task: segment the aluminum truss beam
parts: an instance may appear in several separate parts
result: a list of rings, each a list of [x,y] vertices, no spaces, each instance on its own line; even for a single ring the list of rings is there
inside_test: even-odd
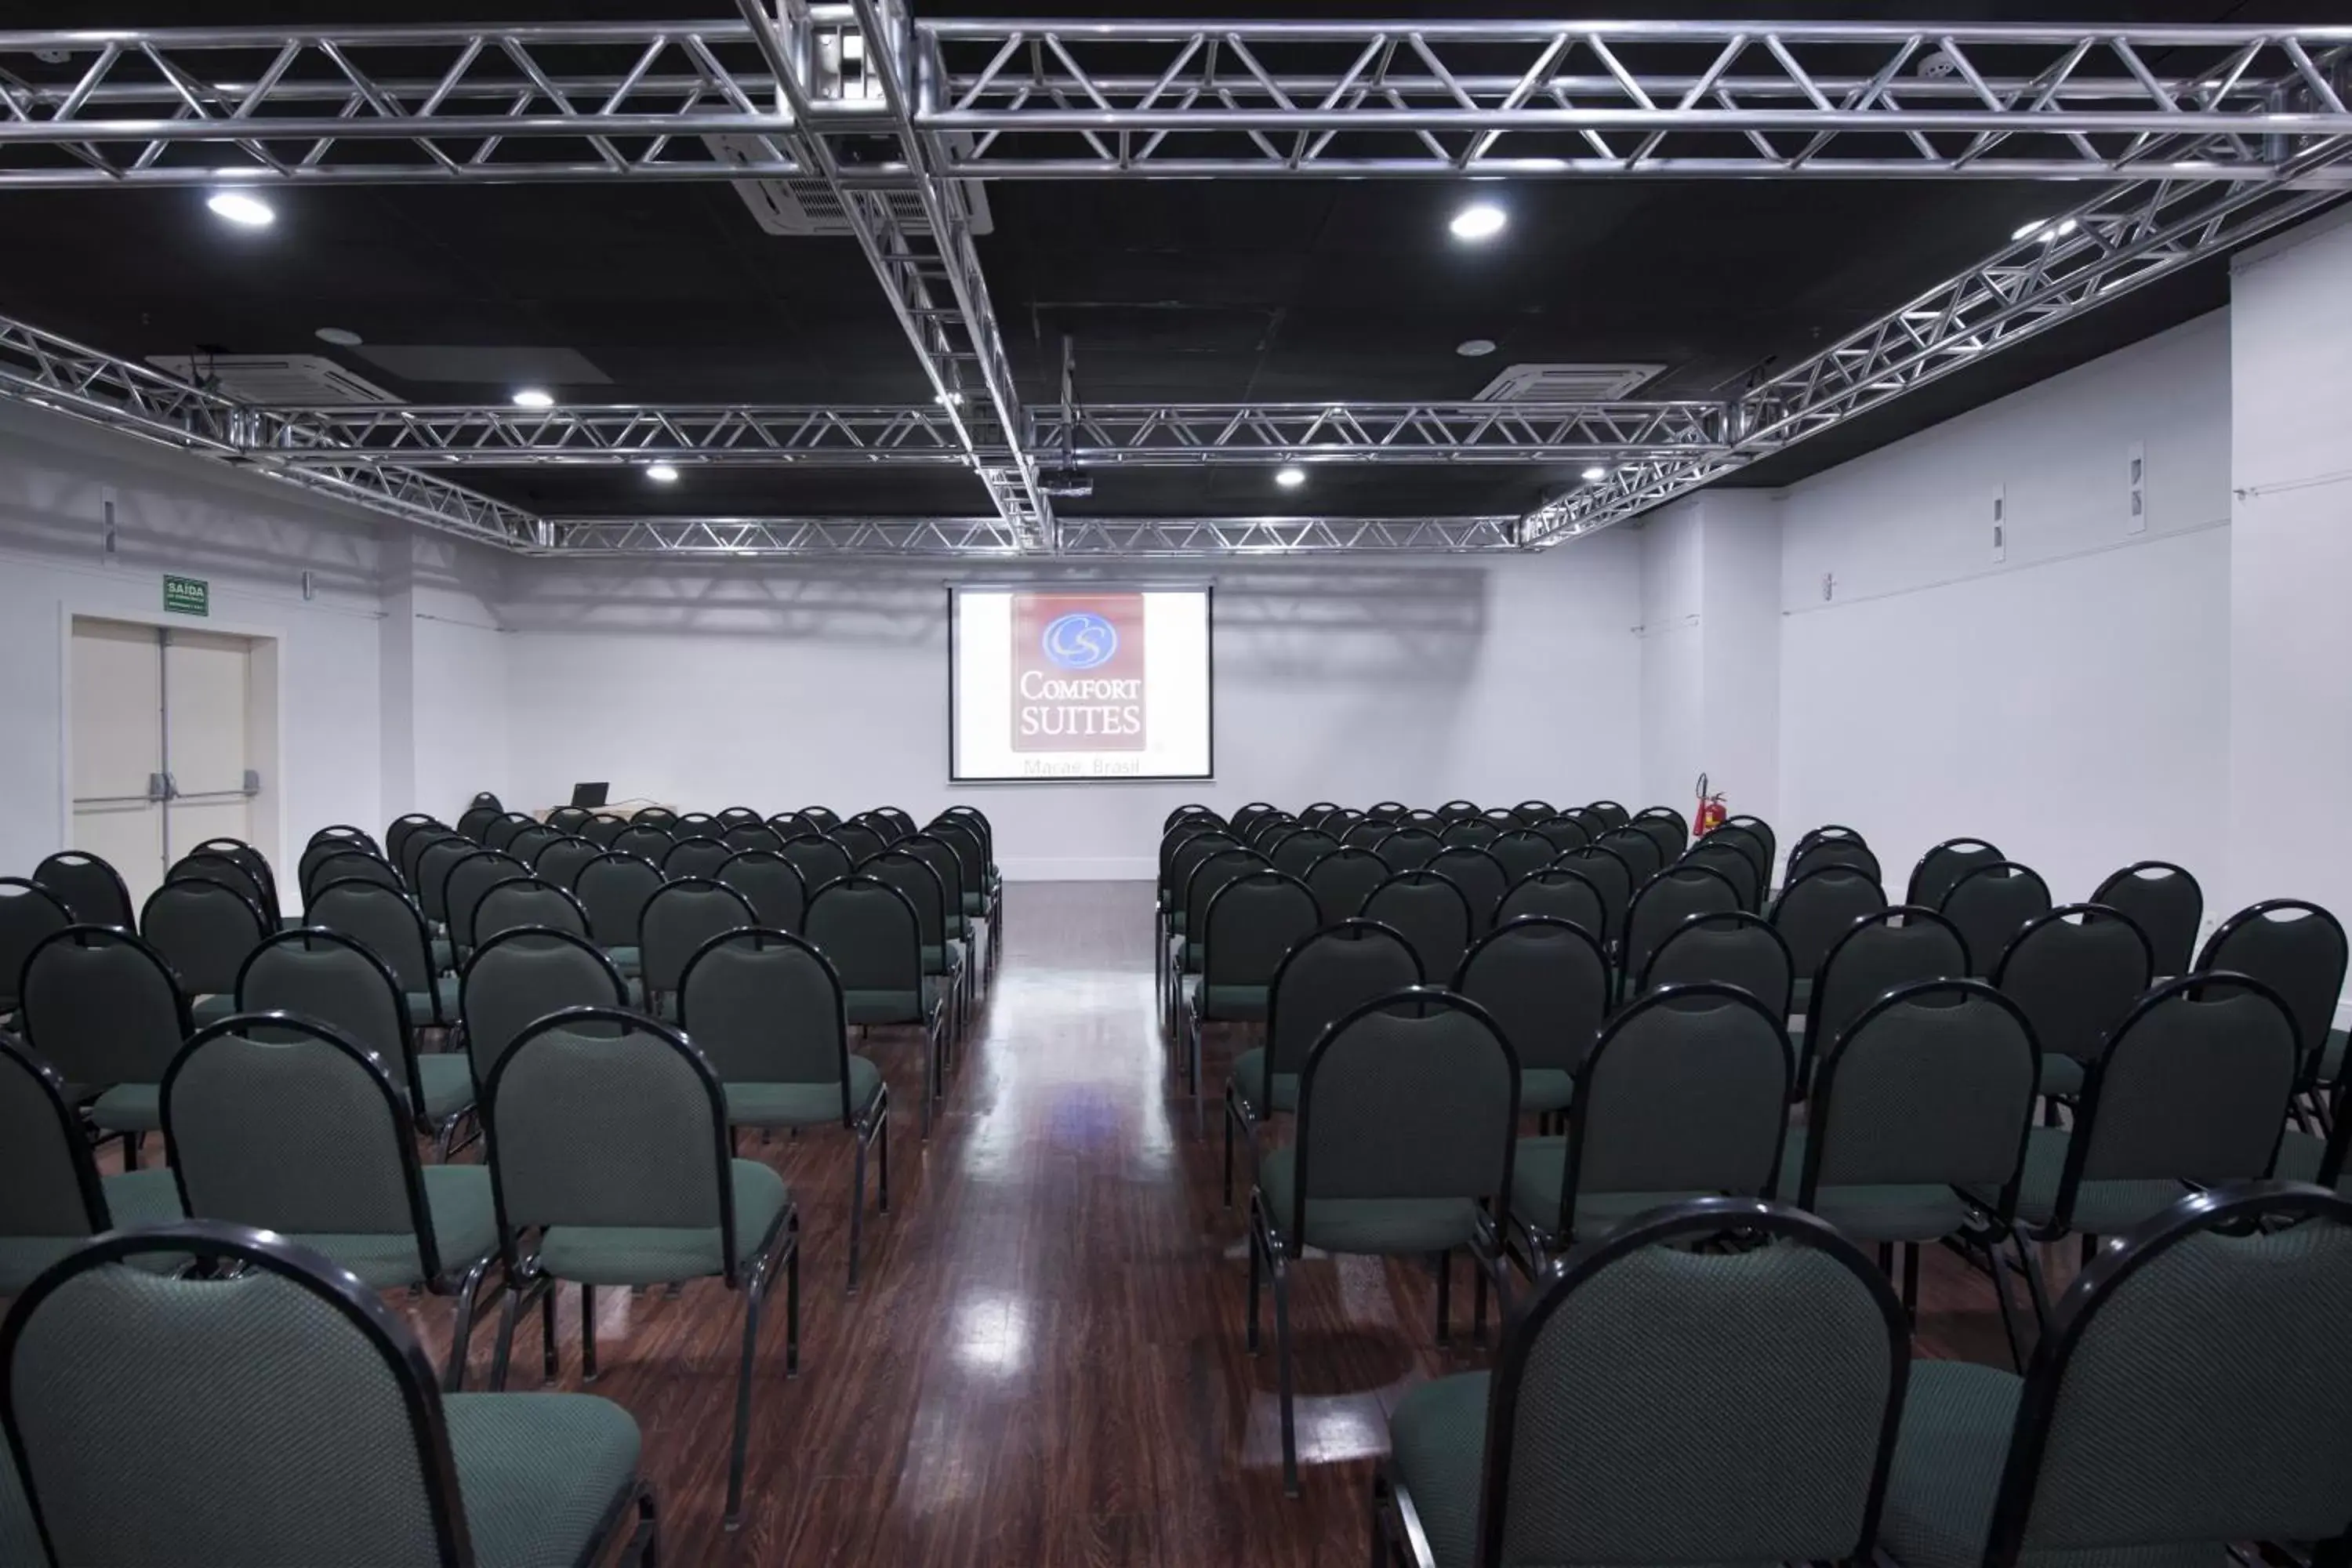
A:
[[[1693,457],[1638,460],[1528,515],[1519,528],[1521,541],[1535,546],[1622,521],[1858,416],[2213,253],[2305,216],[2338,199],[2330,190],[2297,188],[2290,178],[2266,185],[2229,185],[2167,181],[2116,187],[2017,240],[1986,261],[1946,281],[1746,394],[1730,408],[1730,447]],[[2315,148],[2282,170],[2289,175],[2352,159],[2352,142]]]
[[[2344,61],[2352,29],[1818,23],[1261,22],[933,20],[906,26],[894,1],[786,6],[783,30],[752,0],[740,17],[700,22],[0,32],[0,185],[823,177],[837,184],[937,188],[941,176],[1521,175],[2264,179],[2318,140],[2349,134]],[[896,156],[818,159],[797,135],[865,130],[895,142]],[[799,52],[803,64],[780,69],[769,37]],[[842,41],[875,50],[853,69]]]
[[[934,52],[919,121],[970,138],[950,173],[1033,179],[1129,176],[1793,175],[1806,177],[2270,179],[2316,142],[2352,134],[2342,66],[2352,28],[2151,27],[1815,23],[1430,21],[1425,23],[936,20],[918,28]]]
[[[566,555],[834,555],[957,556],[1017,554],[1022,544],[998,518],[947,519],[836,518],[553,519],[545,523],[547,542],[541,552]],[[1126,557],[1509,551],[1516,548],[1512,516],[1380,520],[1311,518],[1200,519],[1060,519],[1063,555]]]
[[[1721,404],[1696,402],[1632,402],[1556,405],[1491,403],[1360,404],[1312,404],[1094,405],[1066,417],[1058,408],[1032,410],[1029,447],[1036,454],[1066,454],[1081,466],[1202,466],[1276,462],[1423,463],[1440,462],[1526,462],[1679,457],[1724,445],[1727,408]]]
[[[267,454],[287,463],[333,465],[365,463],[415,468],[650,465],[765,466],[898,464],[968,466],[971,456],[940,407],[579,406],[531,411],[507,406],[438,406],[401,405],[278,409],[255,432]]]

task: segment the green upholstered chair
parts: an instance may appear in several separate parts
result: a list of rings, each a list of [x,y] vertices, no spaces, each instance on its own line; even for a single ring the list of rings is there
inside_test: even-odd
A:
[[[1936,907],[1958,930],[1969,948],[1972,977],[1989,977],[2011,941],[2031,921],[2053,910],[2053,902],[2044,880],[2026,865],[1997,859],[1972,867],[1956,879]]]
[[[1557,814],[1557,808],[1548,803],[1538,799],[1531,799],[1521,803],[1511,809],[1514,819],[1522,826],[1532,826],[1535,823],[1549,819]]]
[[[601,812],[593,815],[580,828],[581,836],[603,850],[609,850],[617,836],[629,826],[628,819],[612,812]]]
[[[337,881],[352,879],[370,882],[405,891],[397,870],[387,861],[374,853],[329,843],[313,846],[303,858],[299,885],[306,911],[319,889]]]
[[[1309,1247],[1336,1254],[1429,1257],[1438,1268],[1438,1339],[1446,1341],[1452,1254],[1465,1247],[1473,1254],[1476,1328],[1483,1336],[1487,1282],[1502,1285],[1493,1216],[1511,1185],[1519,1067],[1501,1029],[1476,1004],[1440,989],[1422,986],[1367,1001],[1332,1022],[1310,1051],[1300,1076],[1296,1142],[1265,1155],[1250,1200],[1248,1348],[1257,1351],[1261,1275],[1270,1276],[1275,1304],[1285,1487],[1292,1497],[1297,1492],[1288,1270]]]
[[[780,1269],[787,1281],[786,1376],[796,1376],[799,1309],[797,1211],[781,1176],[762,1163],[732,1158],[724,1089],[704,1057],[676,1029],[618,1009],[583,1006],[530,1024],[490,1070],[484,1104],[507,1280],[492,1386],[503,1388],[516,1316],[535,1298],[542,1304],[542,1352],[547,1376],[554,1377],[553,1288],[563,1280],[582,1286],[583,1373],[596,1374],[593,1290],[600,1286],[644,1286],[716,1277],[741,1294],[744,1326],[725,1516],[730,1529],[740,1521],[761,1307]]]
[[[2329,910],[2301,900],[2272,900],[2256,904],[2226,919],[2208,941],[2197,963],[2200,970],[2246,973],[2271,985],[2287,1004],[2295,1019],[2302,1058],[2299,1088],[2315,1101],[2318,1090],[2340,1081],[2346,1047],[2346,1032],[2332,1026],[2347,974],[2347,940],[2342,926]]]
[[[1981,866],[2004,862],[2006,858],[1997,846],[1979,838],[1962,837],[1948,840],[1930,848],[1915,866],[1908,880],[1903,902],[1937,909],[1952,887],[1963,877]]]
[[[946,987],[923,973],[920,916],[904,893],[880,879],[855,874],[822,887],[810,900],[805,937],[831,963],[843,990],[846,1022],[862,1027],[911,1026],[924,1031],[925,1051],[920,1123],[921,1135],[928,1140],[932,1116],[932,1101],[940,1095],[947,1008]]]
[[[1498,928],[1523,918],[1558,919],[1578,926],[1601,943],[1609,926],[1606,902],[1601,890],[1580,872],[1562,865],[1547,865],[1525,875],[1514,883],[1496,910],[1496,923]]]
[[[751,847],[734,854],[719,870],[714,879],[739,892],[751,906],[759,923],[768,929],[796,932],[803,926],[807,892],[796,869],[777,849]]]
[[[1990,969],[1991,984],[2018,1005],[2032,1024],[2042,1049],[2042,1094],[2060,1100],[2078,1095],[2088,1063],[2096,1059],[2110,1032],[2125,1018],[2156,977],[2151,946],[2135,922],[2119,912],[2092,904],[2063,905],[2031,921],[2017,931]]]
[[[400,984],[382,959],[353,936],[322,928],[303,928],[278,933],[257,947],[240,972],[236,994],[238,1014],[288,1012],[328,1025],[374,1056],[394,1081],[418,1132],[435,1139],[440,1159],[447,1160],[458,1129],[475,1107],[476,1085],[470,1062],[463,1052],[418,1053]]]
[[[888,1213],[888,1092],[879,1068],[868,1058],[850,1052],[843,986],[824,955],[800,937],[774,929],[743,928],[712,936],[690,957],[679,991],[679,1023],[722,1083],[730,1128],[793,1129],[835,1124],[849,1132],[854,1151],[847,1289],[854,1294],[858,1285],[868,1148],[878,1157],[879,1212]]]
[[[2172,978],[2189,972],[2203,910],[2202,889],[2193,876],[2183,868],[2166,861],[2140,861],[2116,871],[2102,882],[2090,901],[2115,910],[2133,920],[2148,941],[2158,977]]]
[[[426,829],[447,833],[446,826],[426,813],[409,813],[397,818],[388,825],[381,843],[385,857],[397,868],[406,868],[405,853],[413,838]]]
[[[266,859],[240,839],[216,839],[198,845],[166,869],[165,881],[194,879],[221,881],[247,897],[274,923],[275,903],[274,882]]]
[[[1791,1005],[1794,1015],[1808,1015],[1814,981],[1822,962],[1837,941],[1858,922],[1884,913],[1888,904],[1877,878],[1853,867],[1823,866],[1783,886],[1769,906],[1767,918],[1789,948],[1797,982]]]
[[[1393,873],[1419,870],[1428,866],[1444,847],[1444,843],[1435,832],[1412,826],[1401,826],[1382,836],[1371,846],[1373,851]]]
[[[406,879],[436,939],[436,959],[443,969],[454,968],[455,961],[448,937],[448,918],[445,897],[448,872],[458,861],[478,852],[479,846],[468,838],[454,835],[434,837],[421,833],[410,841],[415,861]]]
[[[2347,1168],[2352,1168],[2352,1118],[2347,1118],[2347,1090],[2340,1082],[2333,1092],[2328,1134],[2324,1138],[2292,1127],[2284,1133],[2271,1173],[2273,1179],[2311,1184],[2352,1196],[2352,1176],[2347,1176]]]
[[[641,971],[641,930],[644,907],[663,884],[661,873],[654,863],[625,852],[612,851],[583,867],[572,889],[588,916],[592,938],[625,976],[634,976]]]
[[[814,837],[788,837],[782,852],[799,874],[812,899],[820,889],[852,874],[855,867],[845,849],[833,840],[821,835]]]
[[[1171,1042],[1176,1037],[1178,1005],[1186,978],[1200,973],[1202,927],[1208,904],[1227,882],[1257,869],[1270,868],[1268,858],[1237,844],[1213,847],[1194,858],[1191,845],[1176,858],[1175,869],[1180,875],[1164,967],[1169,982],[1166,993],[1165,1026]]]
[[[1548,839],[1528,826],[1507,830],[1497,835],[1486,847],[1504,871],[1507,879],[1506,895],[1520,881],[1548,866],[1559,852]]]
[[[1317,896],[1321,923],[1328,925],[1361,915],[1364,900],[1391,874],[1386,865],[1367,847],[1343,843],[1340,847],[1313,860],[1301,879]]]
[[[62,1075],[13,1036],[0,1033],[0,1297],[18,1294],[41,1272],[90,1237],[116,1228],[159,1224],[182,1217],[178,1191],[168,1169],[131,1170],[100,1176]]]
[[[782,835],[761,819],[728,824],[719,837],[731,855],[752,849],[774,850],[780,847],[783,841]]]
[[[583,836],[567,835],[546,845],[532,859],[531,866],[534,876],[568,892],[574,891],[579,872],[585,865],[604,854],[604,847]]]
[[[1737,890],[1741,911],[1761,913],[1766,874],[1759,868],[1753,847],[1746,841],[1712,835],[1691,846],[1676,864],[1706,868],[1724,877]]]
[[[68,908],[74,923],[110,925],[130,930],[135,922],[135,910],[120,873],[104,858],[80,850],[64,850],[47,856],[35,868],[31,881],[50,892]],[[24,952],[16,952],[19,971]],[[5,984],[13,988],[13,978]]]
[[[1892,906],[1856,920],[1832,942],[1813,974],[1801,1041],[1795,1089],[1801,1095],[1812,1079],[1818,1043],[1836,1038],[1875,999],[1905,984],[1926,980],[1968,978],[1972,973],[1968,945],[1956,926],[1938,913],[1912,906]]]
[[[492,827],[505,814],[494,797],[476,799],[460,816],[456,825],[456,831],[478,845],[485,841]]]
[[[1653,946],[1647,965],[1632,979],[1635,994],[1664,985],[1717,980],[1755,994],[1775,1016],[1787,1019],[1794,994],[1794,963],[1782,937],[1760,916],[1743,910],[1693,914],[1670,930]]]
[[[1980,981],[1935,980],[1902,986],[1873,1004],[1824,1049],[1806,1125],[1788,1133],[1778,1184],[1781,1196],[1824,1218],[1855,1241],[1904,1248],[1903,1299],[1906,1309],[1916,1310],[1918,1246],[1951,1237],[1972,1239],[1991,1250],[2009,1231],[2039,1080],[2041,1051],[2030,1018],[2015,1002]],[[2020,1344],[2000,1269],[1990,1269],[2013,1357]]]
[[[964,1032],[972,969],[968,943],[957,939],[953,926],[961,918],[952,912],[947,887],[929,861],[902,848],[885,848],[863,859],[856,868],[860,875],[875,878],[901,891],[917,912],[920,932],[923,973],[944,987],[949,999],[947,1038],[950,1062],[954,1046],[961,1040]]]
[[[677,836],[666,821],[647,821],[635,818],[615,836],[609,847],[610,852],[632,856],[646,861],[658,868],[663,859],[677,842]]]
[[[1717,1198],[1688,1201],[1641,1215],[1549,1279],[1509,1329],[1495,1371],[1443,1377],[1408,1389],[1390,1415],[1391,1453],[1373,1480],[1373,1563],[1429,1568],[1500,1568],[1506,1564],[1594,1564],[1871,1561],[1912,1363],[1907,1326],[1884,1279],[1854,1247],[1816,1218],[1764,1202]],[[1732,1234],[1738,1245],[1696,1249]]]
[[[160,1128],[158,1100],[163,1074],[192,1030],[187,994],[163,953],[139,936],[111,927],[69,926],[45,938],[32,951],[23,969],[18,1022],[26,1042],[63,1076],[76,1100],[96,1094],[86,1113],[94,1128],[122,1135],[127,1166],[136,1167],[143,1134]],[[234,973],[227,982],[233,999]]]
[[[1591,930],[1569,921],[1532,914],[1510,920],[1473,945],[1452,977],[1452,988],[1484,1007],[1510,1040],[1520,1068],[1519,1108],[1547,1121],[1565,1111],[1573,1098],[1574,1076],[1597,1037],[1609,1010],[1612,981],[1607,963]]]
[[[246,955],[277,925],[242,888],[209,877],[189,876],[166,882],[149,896],[141,911],[140,934],[169,964],[189,1003],[192,1020],[199,1025],[234,1011],[235,976]]]
[[[1362,903],[1361,917],[1393,927],[1414,947],[1425,974],[1441,979],[1454,973],[1475,934],[1472,906],[1455,883],[1433,870],[1398,870],[1374,889]]]
[[[1878,858],[1861,834],[1843,825],[1824,825],[1803,835],[1790,851],[1784,881],[1790,882],[1822,866],[1845,866],[1860,870],[1884,888],[1885,879]]]
[[[984,941],[984,967],[992,974],[1001,956],[1002,881],[992,867],[983,828],[972,817],[951,811],[934,819],[919,837],[938,839],[950,847],[959,862],[960,906],[966,920],[980,928],[975,939]]]
[[[1186,1073],[1193,1097],[1199,1096],[1203,1025],[1213,1022],[1265,1023],[1274,976],[1296,945],[1316,932],[1320,921],[1316,898],[1301,880],[1266,866],[1225,882],[1207,906],[1202,924],[1202,973],[1185,983],[1179,999],[1179,1070]]]
[[[483,847],[494,850],[504,851],[524,835],[541,826],[529,814],[508,810],[486,826],[482,837]]]
[[[485,936],[475,928],[479,907],[492,887],[508,880],[530,876],[526,862],[498,850],[483,849],[452,865],[445,880],[443,895],[456,963],[460,968]]]
[[[1483,847],[1450,842],[1424,868],[1450,880],[1463,893],[1471,910],[1473,940],[1492,929],[1496,911],[1511,886],[1511,878],[1499,861]],[[1455,827],[1463,829],[1485,825],[1461,823]]]
[[[475,946],[506,930],[534,926],[566,931],[584,938],[589,935],[587,916],[572,893],[548,880],[533,875],[517,875],[494,883],[482,896],[475,909],[472,935]]]
[[[1768,882],[1777,854],[1777,833],[1765,819],[1751,814],[1739,814],[1728,817],[1713,832],[1717,834],[1736,833],[1744,835],[1760,847],[1759,867],[1766,872]]]
[[[566,837],[564,830],[552,825],[535,823],[517,832],[501,847],[506,853],[527,867],[535,866],[540,856],[551,846],[560,842]]]
[[[1780,1155],[1792,1064],[1784,1026],[1748,993],[1717,982],[1653,990],[1613,1017],[1577,1070],[1566,1137],[1539,1137],[1518,1142],[1508,1211],[1531,1279],[1573,1243],[1591,1241],[1633,1215],[1681,1198],[1706,1195],[1761,1196],[1771,1191]]]
[[[415,896],[421,897],[422,885],[417,872],[424,851],[435,845],[454,839],[469,844],[444,824],[428,818],[414,819],[403,818],[388,829],[385,843],[386,857],[400,874],[403,885]]]
[[[1532,829],[1554,847],[1554,858],[1591,845],[1595,831],[1575,814],[1562,813],[1550,816],[1532,825]]]
[[[1694,915],[1734,913],[1741,909],[1740,894],[1733,882],[1720,872],[1703,864],[1677,863],[1664,868],[1641,884],[1629,903],[1623,944],[1619,958],[1621,971],[1629,978],[1643,973],[1657,945]]]
[[[53,1267],[17,1301],[0,1329],[0,1416],[51,1556],[72,1564],[232,1563],[282,1568],[327,1563],[503,1568],[655,1558],[654,1503],[639,1475],[640,1433],[625,1410],[590,1394],[442,1394],[415,1337],[373,1291],[316,1252],[274,1236],[212,1221],[185,1222],[102,1237]],[[195,1258],[202,1275],[164,1277],[137,1267],[157,1257]]]
[[[697,879],[710,879],[735,852],[717,837],[696,837],[678,840],[664,854],[659,863],[666,879],[671,881]]]
[[[733,888],[706,877],[667,881],[646,902],[641,915],[642,980],[650,1010],[662,1016],[674,1016],[676,996],[688,962],[709,939],[729,931],[758,925],[758,917],[748,900]]]
[[[968,993],[974,998],[986,976],[980,943],[985,911],[975,912],[971,909],[971,870],[952,839],[968,834],[970,830],[952,826],[944,831],[935,828],[904,833],[894,841],[893,848],[921,859],[936,875],[943,896],[947,938],[962,944],[969,955],[966,976]]]
[[[383,961],[399,984],[411,1025],[419,1028],[446,1028],[457,1020],[458,981],[455,974],[442,974],[424,916],[415,900],[401,891],[371,881],[344,879],[322,884],[313,892],[303,919],[309,927],[336,931],[361,942]]]
[[[1483,848],[1490,845],[1507,826],[1514,826],[1507,811],[1504,811],[1499,820],[1490,820],[1484,815],[1478,817],[1449,821],[1439,836],[1443,844],[1449,847],[1457,846]]]
[[[2343,1332],[2343,1302],[2352,1295],[2352,1203],[2305,1186],[2249,1183],[2182,1196],[2147,1216],[2076,1276],[2024,1376],[1960,1362],[1915,1362],[1878,1539],[1883,1554],[1904,1568],[1996,1568],[2021,1563],[2187,1563],[2231,1561],[2234,1542],[2311,1543],[2310,1562],[2341,1562],[2352,1508],[2344,1479],[2352,1469],[2352,1339]]]
[[[1633,867],[1614,849],[1596,842],[1564,853],[1554,861],[1554,867],[1576,872],[1601,893],[1604,927],[1595,933],[1613,960],[1622,951],[1629,907],[1637,883]]]
[[[1267,852],[1274,868],[1303,879],[1316,861],[1339,849],[1339,840],[1332,835],[1315,828],[1301,828],[1280,836]]]
[[[1226,1088],[1223,1152],[1223,1202],[1232,1205],[1234,1133],[1240,1128],[1251,1150],[1253,1180],[1259,1158],[1257,1130],[1271,1115],[1296,1112],[1298,1078],[1312,1047],[1329,1026],[1362,1003],[1423,984],[1424,975],[1411,945],[1394,929],[1358,918],[1326,926],[1295,944],[1281,960],[1267,988],[1265,1043],[1236,1055]]]
[[[638,809],[631,814],[629,820],[632,825],[643,825],[665,826],[677,823],[680,819],[678,814],[666,806],[649,805]]]
[[[1596,846],[1616,855],[1627,864],[1634,889],[1638,889],[1669,864],[1656,838],[1628,825],[1599,834],[1593,841]]]
[[[458,1016],[463,1032],[463,1048],[476,1080],[478,1105],[487,1098],[484,1089],[498,1061],[531,1023],[555,1013],[582,1006],[614,1008],[630,1005],[629,987],[609,958],[591,942],[567,932],[524,928],[499,933],[475,951],[461,979]]]
[[[2262,1178],[2272,1170],[2295,1084],[2297,1043],[2292,1010],[2274,990],[2247,975],[2200,973],[2153,988],[2113,1031],[2105,1051],[2089,1068],[2071,1128],[2035,1127],[2029,1134],[2013,1206],[2015,1248],[2041,1322],[2049,1322],[2048,1300],[2035,1248],[2028,1244],[2080,1236],[2088,1253],[2095,1238],[2121,1234],[2167,1209],[2186,1188]],[[1971,1187],[1969,1194],[1989,1206],[2000,1199],[1989,1187]]]
[[[1681,813],[1671,806],[1650,806],[1635,814],[1626,826],[1650,838],[1657,847],[1664,865],[1675,863],[1689,847],[1689,828]]]
[[[500,1252],[488,1171],[479,1165],[421,1164],[416,1156],[407,1095],[370,1045],[322,1021],[285,1012],[237,1015],[200,1031],[176,1057],[163,1083],[162,1119],[183,1205],[189,1215],[274,1232],[320,1253],[374,1289],[424,1288],[456,1300],[446,1386],[460,1388],[482,1281]]]

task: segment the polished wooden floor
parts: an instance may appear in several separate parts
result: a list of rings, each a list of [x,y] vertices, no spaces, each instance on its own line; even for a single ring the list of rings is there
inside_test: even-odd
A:
[[[1366,1557],[1366,1488],[1394,1399],[1415,1381],[1486,1363],[1465,1331],[1444,1351],[1433,1345],[1433,1282],[1425,1265],[1310,1260],[1298,1270],[1301,1500],[1281,1494],[1273,1354],[1246,1355],[1241,1215],[1220,1206],[1217,1092],[1229,1044],[1213,1040],[1201,1105],[1181,1097],[1156,1028],[1150,962],[1150,889],[1139,884],[1027,884],[1009,889],[1010,940],[999,976],[929,1145],[916,1137],[916,1047],[877,1035],[870,1044],[895,1088],[893,1213],[868,1225],[864,1289],[844,1296],[848,1142],[838,1133],[766,1145],[803,1207],[802,1373],[785,1380],[781,1290],[762,1337],[745,1518],[739,1533],[720,1530],[740,1321],[736,1299],[715,1281],[663,1293],[598,1292],[600,1379],[582,1383],[574,1292],[562,1301],[561,1388],[593,1390],[624,1405],[641,1423],[669,1563],[1032,1568],[1358,1563]],[[1921,1353],[2006,1362],[1989,1283],[1949,1255],[1924,1258]],[[426,1298],[411,1314],[438,1355],[449,1305]],[[537,1334],[519,1332],[516,1388],[536,1384]],[[474,1387],[488,1366],[488,1331],[477,1335]],[[1469,1291],[1454,1297],[1465,1330]]]

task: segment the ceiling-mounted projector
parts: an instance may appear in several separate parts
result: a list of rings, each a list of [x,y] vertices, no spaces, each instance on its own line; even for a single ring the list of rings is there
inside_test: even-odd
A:
[[[1092,496],[1094,489],[1092,476],[1081,468],[1066,468],[1043,472],[1039,479],[1040,488],[1046,496],[1055,499],[1087,499]]]

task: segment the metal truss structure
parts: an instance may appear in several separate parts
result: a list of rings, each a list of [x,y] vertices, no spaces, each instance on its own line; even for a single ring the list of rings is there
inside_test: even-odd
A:
[[[842,209],[933,390],[929,408],[257,409],[24,325],[0,319],[0,391],[421,524],[525,552],[1126,555],[1531,548],[1628,519],[2214,251],[2307,214],[2352,188],[2352,27],[1713,23],[910,21],[900,0],[736,0],[736,17],[699,22],[0,33],[0,187],[765,179],[818,182]],[[982,178],[1566,176],[2103,180],[2104,194],[1730,403],[1144,405],[1024,411],[972,241],[967,181]],[[1599,463],[1609,474],[1524,518],[1057,520],[1039,485],[1039,461],[1061,456],[1086,467],[1280,462]],[[969,467],[994,511],[983,519],[541,519],[436,477],[449,467],[652,463],[914,463]]]

